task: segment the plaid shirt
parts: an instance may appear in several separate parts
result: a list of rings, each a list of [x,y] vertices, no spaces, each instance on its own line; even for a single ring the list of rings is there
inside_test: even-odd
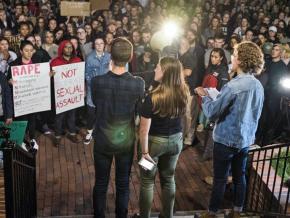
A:
[[[95,152],[114,153],[119,153],[129,151],[133,148],[135,136],[134,119],[137,106],[143,97],[145,88],[144,80],[139,77],[135,77],[127,72],[121,75],[114,74],[114,73],[110,71],[106,74],[93,78],[91,85],[92,96],[92,100],[96,108],[96,121],[93,135],[95,142]]]

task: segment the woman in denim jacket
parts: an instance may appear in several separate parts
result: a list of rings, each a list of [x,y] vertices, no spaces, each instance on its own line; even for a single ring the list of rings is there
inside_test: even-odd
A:
[[[234,192],[233,209],[229,217],[238,217],[243,208],[246,189],[245,171],[249,146],[254,143],[256,130],[263,106],[264,96],[264,91],[260,82],[254,77],[253,73],[260,73],[264,63],[263,58],[263,54],[259,47],[255,44],[247,41],[237,45],[232,56],[232,70],[237,71],[237,76],[224,86],[214,101],[203,88],[199,87],[195,90],[198,95],[202,97],[202,108],[205,115],[211,120],[215,120],[215,125],[213,133],[214,146],[213,157],[214,179],[209,207],[209,211],[201,217],[215,217],[215,214],[218,210],[224,194],[229,170],[231,166],[234,186]]]
[[[159,81],[159,85],[152,90],[146,97],[141,107],[140,138],[141,149],[143,158],[151,162],[155,165],[152,170],[146,170],[141,168],[140,210],[141,218],[149,218],[150,214],[153,197],[154,180],[158,168],[160,177],[162,193],[162,203],[163,207],[161,213],[161,217],[168,218],[173,217],[173,211],[175,195],[175,187],[174,174],[179,155],[182,149],[183,143],[181,123],[181,117],[185,112],[189,94],[189,90],[184,80],[182,70],[181,64],[177,59],[166,57],[161,59],[155,70],[155,80]]]

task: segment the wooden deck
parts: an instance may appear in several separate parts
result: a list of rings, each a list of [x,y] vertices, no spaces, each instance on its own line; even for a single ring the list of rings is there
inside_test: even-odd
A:
[[[38,216],[61,216],[88,215],[93,214],[92,203],[92,191],[94,184],[93,143],[87,146],[81,143],[77,144],[73,144],[65,137],[62,138],[62,146],[58,148],[52,146],[52,142],[49,137],[42,135],[37,138],[40,146],[37,156],[37,182]],[[203,178],[211,174],[211,162],[200,162],[201,155],[200,147],[190,147],[181,153],[176,171],[176,183],[177,187],[175,209],[177,211],[188,211],[204,209],[207,207],[210,193],[210,186],[203,182]],[[138,164],[135,156],[131,174],[130,192],[129,215],[138,212],[139,184],[140,178]],[[107,210],[108,214],[114,213],[115,192],[113,167],[107,197]],[[161,204],[160,197],[161,194],[159,180],[157,178],[152,211],[160,211]]]

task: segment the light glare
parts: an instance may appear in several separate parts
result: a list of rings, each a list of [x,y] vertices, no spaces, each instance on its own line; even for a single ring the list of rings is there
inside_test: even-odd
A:
[[[290,78],[285,78],[281,80],[281,84],[284,88],[289,89],[290,89]]]
[[[162,28],[162,32],[167,35],[166,36],[166,37],[170,37],[171,39],[175,38],[178,34],[179,30],[178,26],[175,22],[171,21],[169,21],[165,23],[164,24]]]

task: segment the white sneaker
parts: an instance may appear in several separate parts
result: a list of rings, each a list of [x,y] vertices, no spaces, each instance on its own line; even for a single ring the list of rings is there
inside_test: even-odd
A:
[[[92,131],[90,132],[88,131],[86,135],[83,143],[86,145],[89,145],[92,139]]]
[[[39,145],[37,143],[35,139],[32,139],[30,142],[31,145],[33,149],[38,150],[39,149]]]
[[[28,150],[26,146],[26,143],[24,142],[23,141],[20,147],[27,152],[28,152]]]

